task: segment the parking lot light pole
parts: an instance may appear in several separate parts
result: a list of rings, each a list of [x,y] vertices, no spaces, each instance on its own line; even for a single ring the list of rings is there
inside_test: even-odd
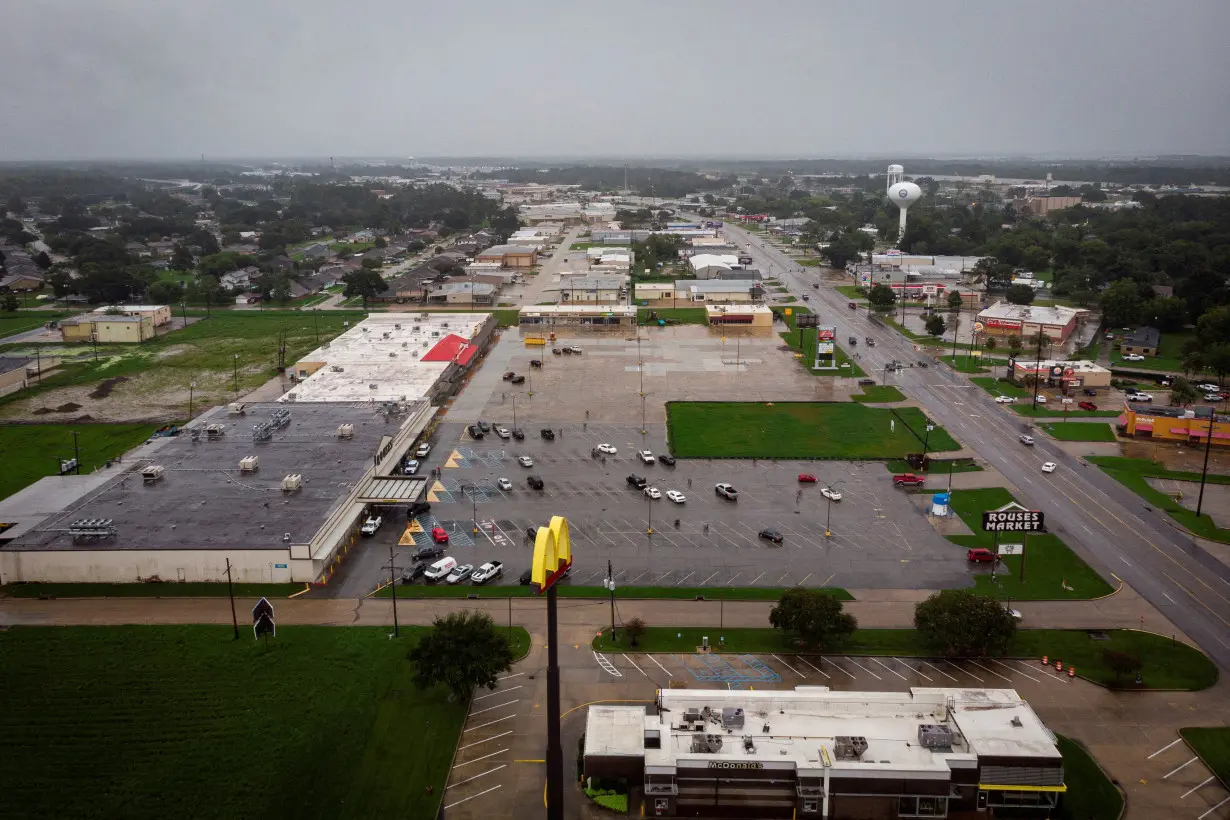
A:
[[[832,536],[830,525],[831,523],[832,497],[825,496],[827,503],[826,519],[825,538]],[[836,491],[838,484],[829,484],[824,486],[830,493]]]
[[[463,494],[468,494],[472,503],[472,517],[473,535],[478,536],[478,530],[476,510],[476,496],[475,492],[476,488],[472,483],[467,485],[462,485],[461,490]]]
[[[610,593],[611,631],[611,639],[613,643],[616,638],[615,615],[615,596],[616,584],[613,577],[612,563],[608,560],[608,576],[604,579],[603,584],[604,588],[608,589]]]
[[[392,541],[390,541],[389,549],[390,555],[390,585],[392,589],[394,629],[393,637],[399,637],[399,626],[397,608],[397,597],[396,578],[394,558],[394,546]]]
[[[935,429],[935,425],[928,423],[925,428],[926,434],[924,438],[923,463],[923,470],[925,468],[928,450],[930,432]]]

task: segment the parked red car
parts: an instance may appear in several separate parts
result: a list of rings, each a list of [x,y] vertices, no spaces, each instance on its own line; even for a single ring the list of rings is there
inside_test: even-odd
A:
[[[798,476],[798,481],[801,483],[816,483],[818,479],[814,475],[807,473],[800,473]]]
[[[893,482],[895,486],[918,485],[922,485],[925,481],[925,477],[919,475],[907,473],[893,476]]]
[[[1092,402],[1086,401],[1082,401],[1078,403],[1078,407],[1082,410],[1091,411],[1096,411],[1098,408],[1096,404]]]
[[[988,549],[982,548],[972,548],[967,551],[967,559],[971,562],[981,563],[982,562],[995,562],[1000,556]]]
[[[449,543],[449,535],[442,527],[434,527],[431,532],[431,535],[434,542],[438,544],[445,544]]]

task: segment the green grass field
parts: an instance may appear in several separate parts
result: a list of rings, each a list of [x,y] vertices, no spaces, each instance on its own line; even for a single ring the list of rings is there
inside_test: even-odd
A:
[[[794,260],[800,265],[806,267],[819,267],[824,265],[823,260],[816,258],[798,258]]]
[[[1041,429],[1057,440],[1079,442],[1115,442],[1116,437],[1109,423],[1081,422],[1065,423],[1061,420],[1039,425]]]
[[[226,597],[229,593],[227,584],[223,583],[129,583],[119,584],[97,583],[20,583],[0,586],[0,597],[27,598],[49,597],[58,598],[151,597]],[[237,583],[233,585],[233,595],[247,597],[285,597],[304,590],[305,584],[275,584]]]
[[[1212,772],[1225,784],[1230,782],[1230,728],[1218,727],[1216,728],[1185,728],[1180,730],[1180,734],[1200,757]]]
[[[1004,558],[993,581],[989,571],[975,575],[975,590],[994,597],[1021,600],[1086,599],[1109,594],[1112,590],[1109,584],[1063,543],[1055,534],[1030,534],[1026,542],[1025,581],[1020,580],[1021,555],[1009,555]],[[984,511],[996,509],[1014,500],[1010,492],[1002,487],[954,491],[951,498],[952,508],[974,534],[950,536],[949,540],[963,548],[980,548],[994,549],[996,545],[994,534],[981,530],[981,515]],[[1021,535],[1008,533],[999,536],[999,545],[1022,543]]]
[[[1136,655],[1144,662],[1141,688],[1203,690],[1215,684],[1218,678],[1218,668],[1206,655],[1185,644],[1171,641],[1168,637],[1130,630],[1108,630],[1106,640],[1096,640],[1083,630],[1035,629],[1018,629],[1004,656],[1039,661],[1043,655],[1075,666],[1078,675],[1106,686],[1116,685],[1113,676],[1102,660],[1102,650],[1112,649]],[[771,653],[794,652],[798,649],[787,634],[771,628],[739,628],[652,626],[639,640],[637,650],[650,653],[690,651],[701,644],[701,637],[707,637],[714,648],[733,653]],[[858,629],[848,643],[833,650],[841,654],[916,657],[931,657],[914,629]],[[612,642],[609,629],[604,629],[591,643],[597,651],[627,651],[630,647],[621,631]]]
[[[862,386],[862,393],[851,396],[853,401],[864,403],[888,403],[904,401],[905,397],[896,386],[889,385]]]
[[[680,324],[706,325],[708,321],[706,308],[639,308],[637,312],[638,325],[657,325],[658,321],[650,318],[650,313],[656,313],[659,319]]]
[[[785,589],[770,587],[681,587],[621,586],[617,589],[617,599],[667,599],[690,600],[702,595],[706,600],[778,600]],[[440,586],[417,584],[413,585],[397,585],[397,598],[466,598],[472,595],[483,598],[537,597],[531,586]],[[574,586],[562,583],[557,587],[559,598],[590,598],[607,599],[610,593],[601,586]],[[843,601],[855,600],[845,588],[824,588],[825,592]],[[373,597],[392,597],[392,587],[383,587]]]
[[[1030,406],[1028,396],[1025,402],[1011,405],[1012,411],[1017,415],[1030,418],[1041,418],[1062,421],[1065,416],[1065,412],[1060,405],[1050,401],[1045,405]],[[1109,419],[1118,417],[1122,411],[1118,410],[1106,410],[1086,411],[1078,409],[1072,409],[1066,412],[1066,417],[1071,419],[1086,418],[1102,418]],[[1075,404],[1068,407],[1075,408]]]
[[[7,778],[0,796],[0,815],[9,818],[71,817],[92,818],[238,817],[303,818],[434,817],[467,709],[441,689],[416,690],[405,654],[427,628],[403,626],[401,640],[389,640],[387,628],[282,627],[266,648],[245,628],[236,642],[227,626],[17,628],[0,634],[0,691],[5,692],[5,708],[0,711],[0,764]],[[516,629],[514,653],[524,653],[529,636]]]
[[[147,439],[157,426],[148,424],[12,425],[0,423],[0,453],[4,454],[5,469],[0,472],[0,498],[6,497],[44,477],[59,474],[59,460],[74,457],[74,432],[76,432],[81,470],[84,474]]]
[[[1116,339],[1108,355],[1112,367],[1137,368],[1150,371],[1183,372],[1182,355],[1181,350],[1187,339],[1191,337],[1192,333],[1162,333],[1157,357],[1148,357],[1142,362],[1124,362],[1118,345],[1122,332],[1116,331]]]
[[[60,319],[74,314],[66,311],[57,311],[29,310],[31,311],[0,312],[0,338],[36,329],[44,326],[47,322]]]
[[[1143,459],[1115,457],[1088,457],[1088,461],[1096,465],[1151,504],[1170,515],[1173,519],[1194,533],[1206,538],[1224,543],[1230,543],[1230,529],[1219,528],[1208,514],[1203,512],[1198,518],[1193,510],[1188,510],[1180,502],[1163,492],[1154,488],[1146,479],[1150,477],[1183,481],[1200,481],[1200,473],[1167,470],[1159,463]],[[1211,474],[1206,478],[1206,483],[1230,484],[1230,475]]]
[[[1063,758],[1064,778],[1068,790],[1062,797],[1058,817],[1064,820],[1119,820],[1124,806],[1124,796],[1100,768],[1086,749],[1076,741],[1057,734],[1057,746]]]
[[[818,331],[810,328],[798,328],[796,323],[798,315],[811,313],[810,309],[804,306],[790,308],[789,315],[784,307],[773,307],[773,312],[786,323],[788,329],[778,333],[786,345],[803,354],[798,360],[800,364],[808,373],[818,376],[834,376],[856,378],[864,378],[867,374],[845,351],[840,344],[834,344],[837,370],[815,370],[811,368],[816,346],[816,335]]]
[[[873,408],[857,403],[780,402],[776,403],[728,402],[669,402],[667,408],[672,453],[682,457],[715,458],[770,458],[881,459],[902,457],[913,452],[921,452],[926,423],[922,412],[916,408]],[[930,434],[928,445],[930,452],[957,450],[959,446],[943,428],[937,426]],[[729,434],[733,429],[741,432],[736,437]]]
[[[856,286],[852,285],[837,285],[832,288],[844,296],[853,301],[860,301],[865,300],[865,293]]]
[[[963,352],[958,352],[955,357],[950,352],[940,358],[959,372],[970,373],[987,373],[991,367],[1004,367],[1008,360],[986,356],[976,357],[971,355],[967,355]]]

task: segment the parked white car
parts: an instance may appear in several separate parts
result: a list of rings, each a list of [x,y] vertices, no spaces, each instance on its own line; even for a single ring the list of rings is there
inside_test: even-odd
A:
[[[512,484],[509,479],[504,477],[497,478],[497,486],[500,490],[507,491],[512,491]]]
[[[382,524],[382,516],[372,516],[367,518],[361,528],[361,534],[367,536],[373,535],[378,531]]]
[[[532,458],[528,456],[522,456],[518,457],[518,463],[523,467],[527,468],[531,468],[534,466],[534,462]]]
[[[1141,362],[1145,361],[1145,356],[1138,354],[1127,354],[1122,357],[1122,361],[1131,362]]]
[[[427,457],[431,450],[432,446],[430,442],[422,442],[419,446],[416,452],[416,457],[420,459]]]
[[[1034,399],[1036,403],[1041,404],[1045,404],[1047,401],[1047,397],[1043,394],[1039,394]]]
[[[839,501],[842,499],[842,495],[839,491],[826,487],[821,489],[822,496],[832,501]]]
[[[646,464],[654,464],[656,460],[654,454],[648,450],[638,451],[638,457]]]
[[[666,492],[666,497],[671,501],[677,504],[682,504],[687,500],[683,493],[675,490],[670,490]]]
[[[660,499],[662,495],[658,488],[650,486],[645,488],[643,492],[645,496],[651,499],[656,500]]]
[[[996,396],[994,400],[998,403],[1005,404],[1009,404],[1015,401],[1014,397],[1004,395]]]
[[[506,427],[500,426],[496,426],[495,431],[500,438],[505,440],[511,438],[511,432]]]
[[[1139,402],[1152,402],[1154,398],[1152,394],[1141,392],[1129,392],[1126,397],[1128,401]]]
[[[604,454],[613,455],[617,455],[617,448],[612,445],[605,443],[597,445],[597,451]]]
[[[1042,472],[1047,473],[1053,473],[1057,468],[1057,464],[1053,462],[1045,462],[1041,468]]]

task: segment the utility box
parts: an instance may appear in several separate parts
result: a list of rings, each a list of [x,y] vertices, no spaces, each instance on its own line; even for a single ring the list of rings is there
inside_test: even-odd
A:
[[[239,468],[242,473],[249,473],[257,471],[259,467],[259,457],[254,455],[241,459],[239,463]]]
[[[233,402],[228,405],[228,415],[234,416],[246,414],[246,405],[242,402]]]
[[[282,480],[281,489],[285,492],[294,492],[299,491],[302,487],[302,478],[301,474],[289,474]]]
[[[144,483],[149,484],[155,483],[163,478],[165,474],[165,468],[160,465],[149,465],[141,470],[141,475]]]

